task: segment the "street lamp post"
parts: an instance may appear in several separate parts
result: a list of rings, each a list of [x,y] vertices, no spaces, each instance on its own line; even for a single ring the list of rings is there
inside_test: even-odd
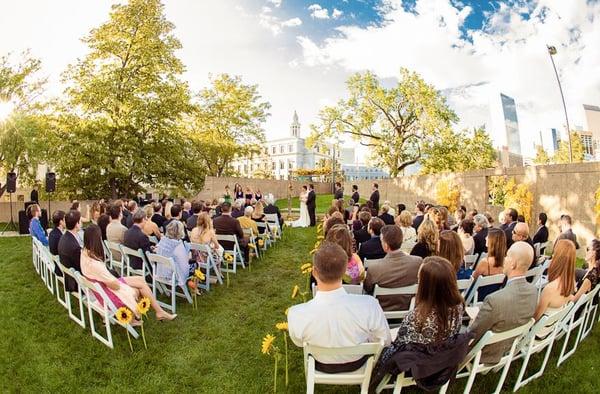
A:
[[[569,160],[571,164],[573,161],[572,151],[571,136],[569,123],[566,106],[562,88],[558,73],[554,62],[553,57],[557,52],[556,48],[553,46],[547,46],[548,52],[553,66],[562,100],[566,123],[568,137],[569,149]]]

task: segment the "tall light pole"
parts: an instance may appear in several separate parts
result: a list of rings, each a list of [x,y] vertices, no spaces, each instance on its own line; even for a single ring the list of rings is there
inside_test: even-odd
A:
[[[551,60],[556,77],[560,92],[566,121],[567,132],[568,136],[569,150],[569,160],[571,164],[573,161],[571,137],[569,122],[567,112],[565,101],[561,84],[557,70],[554,62],[553,57],[557,52],[556,48],[553,46],[547,46],[548,52]]]

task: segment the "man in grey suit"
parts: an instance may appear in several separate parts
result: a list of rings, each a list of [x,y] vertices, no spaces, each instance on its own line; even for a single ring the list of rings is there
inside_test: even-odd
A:
[[[391,288],[403,287],[416,284],[418,279],[417,277],[419,268],[422,262],[421,257],[409,255],[400,250],[402,244],[403,238],[402,230],[397,225],[384,225],[381,230],[381,243],[386,255],[381,262],[370,265],[363,286],[368,294],[373,294],[374,288],[377,283],[380,287]],[[380,305],[384,311],[389,311],[408,310],[412,296],[383,296],[378,298]]]
[[[504,272],[508,279],[504,288],[491,294],[486,297],[474,321],[469,329],[474,335],[473,347],[488,330],[494,332],[503,332],[525,324],[533,317],[537,303],[537,290],[535,286],[527,282],[524,276],[531,264],[533,256],[533,251],[529,244],[522,241],[514,242],[508,251],[504,264]],[[482,351],[481,363],[492,364],[497,363],[506,351],[510,349],[512,339],[487,346]]]

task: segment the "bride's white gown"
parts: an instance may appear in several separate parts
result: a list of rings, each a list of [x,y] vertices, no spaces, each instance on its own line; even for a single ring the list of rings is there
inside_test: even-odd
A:
[[[300,215],[299,219],[291,223],[292,228],[293,227],[308,227],[310,224],[310,220],[308,211],[306,203],[308,193],[302,193],[300,196]]]

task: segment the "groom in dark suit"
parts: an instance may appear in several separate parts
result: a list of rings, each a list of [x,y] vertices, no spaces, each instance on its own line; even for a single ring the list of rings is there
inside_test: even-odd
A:
[[[316,225],[316,216],[315,212],[316,208],[316,195],[314,191],[314,187],[313,184],[309,184],[309,191],[306,204],[310,220],[310,226],[313,227]]]

